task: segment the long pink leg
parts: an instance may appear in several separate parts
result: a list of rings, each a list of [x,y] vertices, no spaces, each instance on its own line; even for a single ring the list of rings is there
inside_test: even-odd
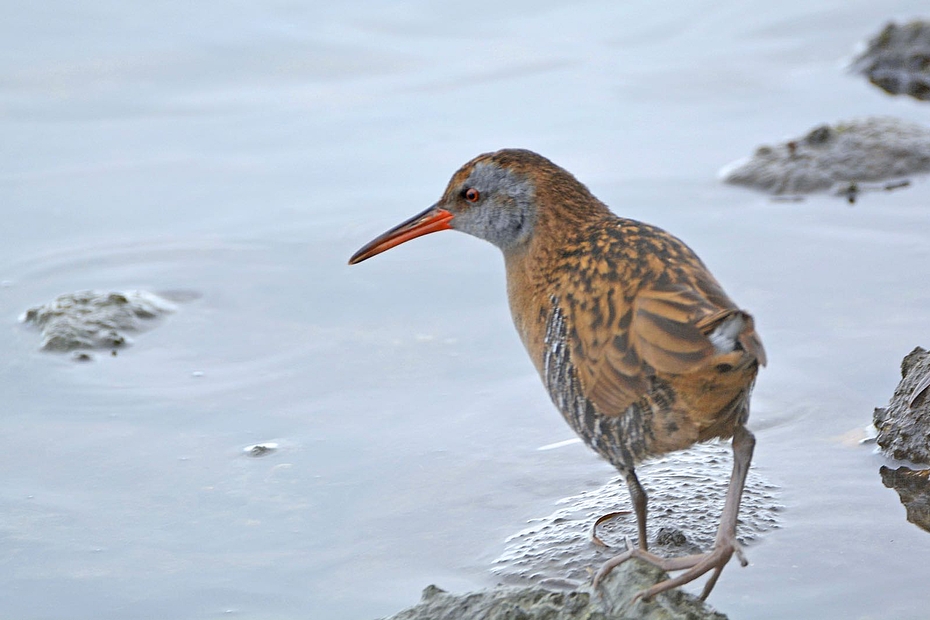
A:
[[[668,559],[661,558],[642,549],[631,549],[607,561],[596,574],[594,581],[595,587],[617,566],[632,557],[643,559],[667,571],[686,570],[682,575],[664,581],[642,592],[638,596],[646,600],[659,593],[690,582],[710,571],[714,571],[704,588],[701,598],[705,600],[713,588],[723,568],[735,553],[744,567],[748,564],[736,539],[736,526],[741,499],[755,444],[755,439],[752,433],[743,426],[739,426],[735,431],[732,441],[734,464],[727,492],[723,511],[713,549],[707,553]]]

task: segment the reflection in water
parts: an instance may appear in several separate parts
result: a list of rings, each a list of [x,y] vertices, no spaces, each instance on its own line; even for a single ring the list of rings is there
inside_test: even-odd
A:
[[[883,484],[887,487],[896,490],[902,503],[906,509],[908,521],[929,532],[930,532],[930,470],[914,470],[904,466],[894,469],[882,465],[880,469]]]

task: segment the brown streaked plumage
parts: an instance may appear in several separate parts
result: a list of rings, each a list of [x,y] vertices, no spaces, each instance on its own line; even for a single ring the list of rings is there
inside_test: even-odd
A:
[[[508,296],[515,326],[552,399],[570,426],[596,451],[625,475],[637,517],[639,545],[606,562],[595,578],[595,584],[614,567],[630,557],[639,557],[669,570],[686,571],[641,593],[648,597],[713,571],[703,592],[706,598],[733,552],[746,565],[735,536],[739,504],[755,440],[746,427],[751,392],[759,366],[765,364],[765,353],[750,315],[735,306],[695,253],[677,238],[656,227],[614,215],[568,172],[530,150],[507,149],[474,158],[455,173],[439,203],[368,243],[349,260],[352,265],[420,235],[453,228],[490,241],[502,250],[506,264]],[[707,553],[665,560],[646,551],[646,496],[635,474],[635,466],[644,459],[715,438],[733,439],[734,468],[714,548]]]

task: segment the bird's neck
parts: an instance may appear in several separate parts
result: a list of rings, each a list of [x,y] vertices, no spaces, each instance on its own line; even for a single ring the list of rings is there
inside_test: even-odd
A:
[[[577,262],[564,254],[572,248],[583,248],[597,232],[607,226],[615,225],[619,219],[593,197],[594,204],[588,213],[578,210],[572,210],[573,217],[547,217],[540,215],[532,238],[520,248],[504,252],[509,303],[513,320],[518,333],[537,369],[542,373],[545,350],[544,342],[547,323],[553,310],[553,303],[559,303],[564,287],[565,271],[559,267]]]
[[[528,252],[510,253],[505,253],[506,276],[508,300],[514,325],[524,345],[534,362],[539,367],[536,356],[531,346],[539,329],[534,310],[540,307],[541,284],[537,279],[531,267],[532,262],[528,257]]]
[[[506,272],[508,299],[514,325],[529,355],[537,369],[542,372],[544,351],[543,346],[546,327],[552,308],[554,296],[558,296],[558,285],[552,278],[553,272],[551,267],[556,258],[556,247],[549,235],[543,236],[535,235],[531,242],[518,250],[504,253]]]

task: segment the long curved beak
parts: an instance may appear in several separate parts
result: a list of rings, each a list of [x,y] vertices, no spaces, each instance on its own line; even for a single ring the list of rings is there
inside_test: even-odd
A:
[[[350,265],[356,264],[412,239],[435,232],[452,228],[449,223],[455,216],[450,212],[434,205],[384,233],[371,241],[356,252],[349,260]]]

